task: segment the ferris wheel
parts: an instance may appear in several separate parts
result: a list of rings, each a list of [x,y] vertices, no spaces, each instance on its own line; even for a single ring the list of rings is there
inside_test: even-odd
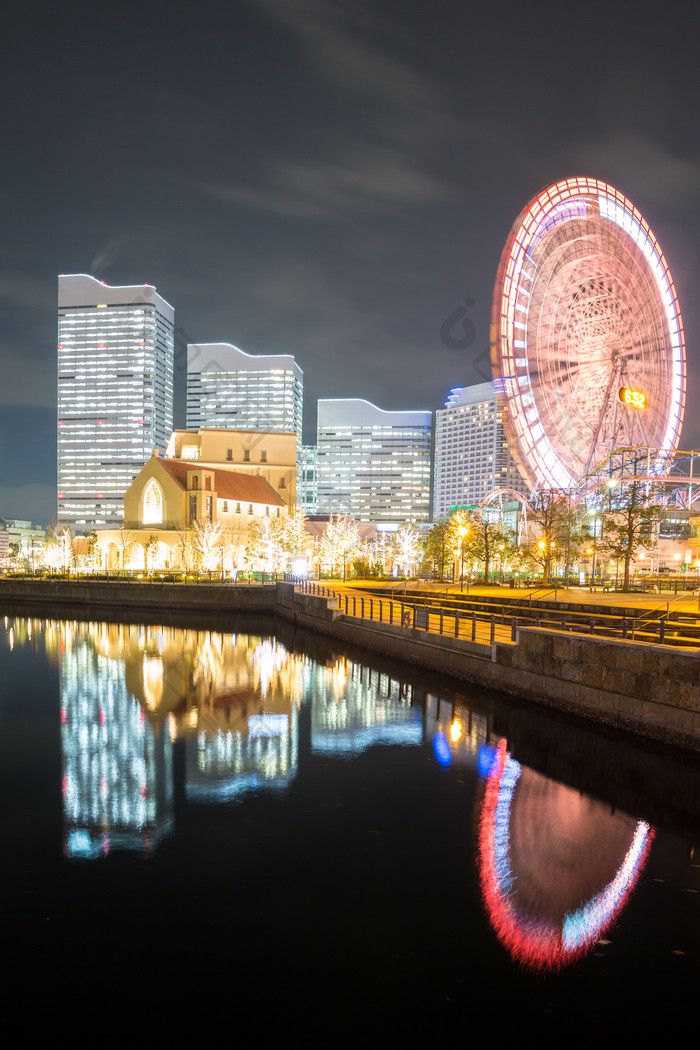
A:
[[[685,403],[685,345],[679,305],[669,269],[654,235],[641,214],[620,192],[600,180],[580,177],[559,181],[537,195],[516,220],[502,252],[494,294],[491,331],[491,362],[497,392],[513,454],[524,477],[533,487],[572,488],[616,448],[642,447],[656,449],[657,463],[666,462],[678,445]]]

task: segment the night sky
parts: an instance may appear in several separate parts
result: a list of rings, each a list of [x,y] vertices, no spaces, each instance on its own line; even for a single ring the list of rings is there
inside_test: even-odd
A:
[[[676,283],[686,330],[690,385],[682,448],[700,447],[697,283],[700,230],[699,46],[685,4],[424,3],[392,0],[245,0],[175,3],[28,3],[15,5],[3,16],[0,298],[2,313],[0,517],[27,517],[43,525],[55,515],[57,274],[86,272],[111,284],[151,283],[176,309],[176,426],[184,426],[185,343],[228,340],[249,353],[293,353],[305,374],[305,440],[314,441],[318,397],[365,397],[386,409],[438,409],[452,388],[490,379],[487,347],[491,297],[500,251],[515,217],[540,188],[567,175],[594,175],[621,189],[642,212],[658,237]]]

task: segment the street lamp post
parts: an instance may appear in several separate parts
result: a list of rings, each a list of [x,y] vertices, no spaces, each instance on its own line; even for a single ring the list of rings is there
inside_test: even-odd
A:
[[[460,592],[463,593],[464,583],[464,546],[466,537],[469,531],[469,527],[463,524],[458,527],[458,533],[460,537],[460,554],[461,558],[460,571]]]

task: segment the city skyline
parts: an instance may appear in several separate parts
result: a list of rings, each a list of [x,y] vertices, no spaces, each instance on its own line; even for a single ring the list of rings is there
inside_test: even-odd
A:
[[[155,7],[126,4],[107,34],[99,10],[85,18],[81,5],[13,10],[9,26],[13,47],[3,70],[8,99],[4,140],[10,163],[0,177],[6,209],[0,273],[2,383],[0,514],[46,522],[55,511],[56,273],[88,272],[111,285],[149,282],[175,307],[175,425],[184,425],[186,343],[230,340],[252,355],[291,353],[305,373],[305,442],[315,434],[314,406],[320,398],[362,397],[393,410],[442,407],[449,390],[489,381],[489,317],[498,260],[509,230],[531,196],[558,178],[578,173],[607,180],[632,200],[656,232],[676,284],[688,340],[688,406],[697,396],[697,286],[700,236],[700,145],[691,130],[700,88],[690,33],[660,32],[658,14],[639,6],[589,7],[591,32],[582,33],[578,14],[550,4],[477,9],[445,1],[436,15],[426,8],[352,2],[342,6],[316,1],[245,0],[232,11],[205,4],[195,24],[177,1],[163,20]],[[688,411],[680,447],[700,446],[700,420]]]

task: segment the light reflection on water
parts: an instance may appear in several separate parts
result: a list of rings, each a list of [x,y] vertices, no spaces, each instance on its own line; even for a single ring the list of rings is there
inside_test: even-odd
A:
[[[654,832],[645,821],[637,821],[523,766],[509,756],[505,739],[500,741],[490,769],[481,813],[479,855],[482,892],[491,923],[514,958],[533,969],[556,969],[570,963],[594,945],[617,919],[634,887],[646,860]]]
[[[471,807],[452,834],[470,837],[486,915],[501,945],[519,965],[550,972],[571,964],[594,947],[617,920],[637,885],[655,833],[648,822],[619,811],[512,758],[490,715],[342,655],[317,660],[270,637],[257,634],[109,623],[5,618],[5,650],[42,647],[59,671],[63,852],[69,861],[95,860],[119,851],[149,858],[178,836],[177,792],[190,805],[222,806],[264,796],[285,798],[304,775],[305,762],[350,762],[380,744],[410,749],[440,772],[444,783],[472,783]]]

